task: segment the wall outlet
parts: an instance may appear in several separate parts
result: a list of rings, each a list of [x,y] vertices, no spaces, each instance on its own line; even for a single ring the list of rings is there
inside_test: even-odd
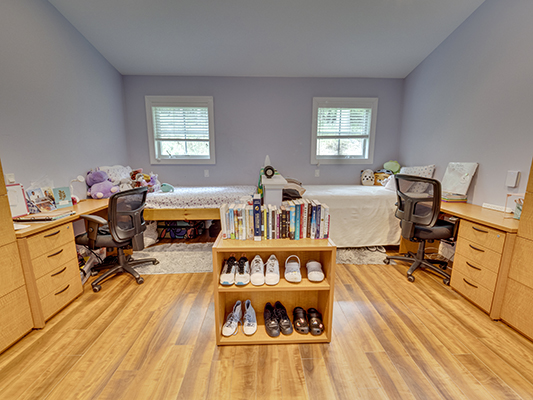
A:
[[[204,171],[204,177],[207,177],[205,178],[209,177],[209,171],[210,170],[206,169]]]
[[[6,173],[5,175],[5,179],[8,184],[12,184],[16,183],[15,178],[15,177],[14,173]]]
[[[319,177],[320,175],[320,170],[319,169],[315,169],[315,177]]]

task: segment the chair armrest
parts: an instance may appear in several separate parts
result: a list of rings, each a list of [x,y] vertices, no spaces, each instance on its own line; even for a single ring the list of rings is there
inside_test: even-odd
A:
[[[108,221],[101,217],[96,215],[80,215],[80,217],[88,221],[87,228],[87,235],[89,243],[89,248],[94,250],[97,236],[98,236],[98,230],[99,226],[105,225]]]
[[[101,217],[96,215],[80,215],[80,217],[90,222],[92,222],[98,224],[99,226],[104,225],[108,222],[108,221]]]

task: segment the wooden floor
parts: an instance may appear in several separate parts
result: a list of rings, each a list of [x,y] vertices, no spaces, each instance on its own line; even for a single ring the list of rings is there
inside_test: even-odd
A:
[[[315,399],[533,399],[533,343],[500,322],[493,322],[486,315],[429,274],[418,272],[414,284],[404,278],[407,267],[379,265],[358,266],[347,265],[337,267],[332,344],[215,347],[212,277],[210,273],[145,276],[145,283],[139,286],[125,274],[105,283],[100,293],[93,293],[87,284],[82,296],[48,322],[44,329],[32,332],[0,356],[0,399],[13,399]]]

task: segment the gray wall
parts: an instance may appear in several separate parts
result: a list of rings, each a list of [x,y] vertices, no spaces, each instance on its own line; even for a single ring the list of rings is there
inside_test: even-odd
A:
[[[533,2],[529,0],[487,0],[423,62],[406,78],[405,85],[404,107],[399,154],[401,163],[412,165],[419,165],[433,163],[437,165],[436,177],[441,179],[449,161],[470,161],[480,163],[477,175],[469,193],[469,201],[478,204],[487,203],[505,205],[507,192],[524,193],[533,154],[533,25],[530,20],[533,15]],[[505,184],[507,170],[519,170],[523,175],[518,189],[508,189]]]
[[[129,163],[133,167],[140,167],[158,174],[160,181],[178,185],[203,186],[234,184],[255,184],[266,155],[270,156],[271,163],[284,175],[296,178],[307,184],[349,184],[360,183],[359,176],[361,170],[367,168],[380,169],[385,161],[399,157],[397,151],[400,126],[403,79],[286,78],[169,77],[138,76],[124,76]],[[144,95],[198,95],[214,97],[216,156],[216,165],[150,165]],[[320,177],[315,177],[315,165],[310,164],[312,97],[379,97],[374,165],[320,165]],[[209,169],[209,178],[204,177],[204,169]]]
[[[45,175],[52,179],[56,186],[68,185],[71,179],[93,167],[114,163],[126,163],[127,159],[122,86],[122,77],[49,2],[41,0],[1,0],[0,11],[0,155],[5,173],[15,173],[16,180],[28,188],[29,182]]]

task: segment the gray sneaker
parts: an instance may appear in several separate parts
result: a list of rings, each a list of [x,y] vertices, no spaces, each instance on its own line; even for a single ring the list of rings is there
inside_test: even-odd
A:
[[[256,332],[257,328],[257,323],[256,314],[254,309],[251,304],[251,300],[245,300],[245,313],[243,319],[243,330],[245,335],[252,335]]]
[[[238,330],[238,326],[241,321],[242,315],[241,302],[240,300],[235,303],[232,312],[228,315],[225,323],[222,329],[222,335],[228,337],[237,334]]]
[[[251,264],[251,281],[252,285],[259,286],[263,285],[265,283],[264,268],[264,264],[262,258],[258,255],[256,255],[252,261]]]
[[[266,264],[265,281],[266,285],[275,285],[279,283],[280,277],[279,267],[279,263],[275,255],[274,254],[269,257]]]

